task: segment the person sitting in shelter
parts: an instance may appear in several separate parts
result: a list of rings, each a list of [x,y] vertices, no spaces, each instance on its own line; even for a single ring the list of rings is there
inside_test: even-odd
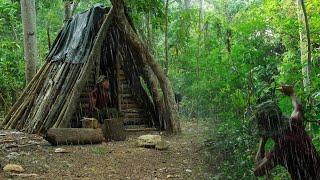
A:
[[[92,116],[98,119],[100,123],[104,123],[103,122],[107,115],[107,107],[110,99],[109,98],[109,90],[110,84],[108,79],[103,75],[102,75],[98,77],[95,87],[90,93],[90,108],[92,112]]]
[[[290,174],[292,179],[313,180],[320,179],[320,159],[313,144],[311,139],[305,130],[303,124],[303,112],[301,103],[297,99],[292,86],[285,85],[278,89],[286,95],[291,97],[294,110],[290,118],[283,116],[281,111],[277,104],[272,101],[268,101],[257,106],[255,113],[255,119],[258,124],[258,129],[261,137],[258,151],[255,159],[257,164],[254,170],[254,174],[261,177],[278,165],[280,165],[286,168]],[[270,137],[275,143],[274,149],[270,153],[265,153],[265,144]]]

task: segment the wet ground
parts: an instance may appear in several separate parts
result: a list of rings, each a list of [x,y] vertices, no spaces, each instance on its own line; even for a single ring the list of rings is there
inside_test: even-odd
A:
[[[168,150],[162,151],[144,148],[139,148],[135,146],[135,141],[138,136],[144,134],[159,134],[159,132],[142,132],[129,134],[126,141],[118,142],[109,142],[97,145],[71,146],[60,146],[54,147],[49,144],[39,136],[10,131],[0,131],[0,162],[2,167],[8,163],[12,163],[20,165],[26,170],[22,175],[7,173],[0,171],[0,179],[7,179],[11,178],[16,179],[109,179],[208,179],[208,175],[205,171],[205,166],[200,149],[200,143],[202,140],[202,129],[196,123],[182,123],[182,134],[175,136],[167,136],[161,135],[163,139],[169,142],[170,146]],[[56,148],[62,148],[69,152],[66,153],[55,153]]]

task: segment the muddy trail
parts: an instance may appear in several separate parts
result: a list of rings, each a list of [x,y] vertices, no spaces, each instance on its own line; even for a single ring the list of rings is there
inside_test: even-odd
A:
[[[14,174],[0,171],[0,179],[65,179],[208,179],[208,175],[205,171],[206,168],[202,154],[203,152],[199,151],[203,136],[202,128],[196,123],[182,123],[182,133],[176,136],[169,136],[161,135],[163,139],[169,142],[169,149],[162,151],[151,149],[136,147],[135,142],[138,136],[145,134],[159,134],[159,132],[142,132],[129,134],[126,141],[118,142],[109,142],[97,145],[65,146],[52,146],[46,141],[39,136],[10,131],[0,131],[0,162],[2,167],[8,163],[21,165],[26,170],[21,174]],[[67,152],[63,153],[56,153],[56,148],[62,148]]]

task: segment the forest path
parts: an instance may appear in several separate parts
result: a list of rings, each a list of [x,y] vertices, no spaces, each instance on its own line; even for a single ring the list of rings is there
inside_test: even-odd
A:
[[[14,133],[6,131],[0,131],[0,162],[2,166],[9,163],[13,163],[21,165],[26,170],[25,174],[38,174],[34,177],[28,177],[31,179],[39,178],[40,179],[172,179],[207,179],[207,174],[205,170],[202,152],[198,151],[201,145],[203,132],[203,128],[197,123],[186,122],[182,122],[182,133],[176,136],[162,136],[164,140],[169,141],[170,146],[168,150],[160,151],[154,149],[138,148],[135,145],[135,141],[138,136],[144,134],[160,134],[157,132],[150,133],[142,132],[129,135],[126,141],[120,142],[110,142],[98,145],[72,146],[63,146],[53,147],[40,137],[22,133]],[[0,170],[0,179],[6,179],[12,176]],[[55,153],[55,148],[63,148],[69,151],[69,153]],[[6,140],[14,140],[12,143]]]

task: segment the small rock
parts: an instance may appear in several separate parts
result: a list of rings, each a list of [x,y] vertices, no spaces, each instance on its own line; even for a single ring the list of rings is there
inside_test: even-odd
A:
[[[169,146],[168,142],[164,141],[162,141],[158,142],[155,146],[155,149],[160,150],[166,150],[170,147]]]
[[[12,143],[16,143],[16,141],[11,139],[5,139],[1,141],[0,140],[0,144],[5,144]]]
[[[167,169],[165,168],[161,168],[160,167],[159,172],[167,172]]]
[[[57,153],[68,153],[71,152],[63,148],[56,148],[54,152]]]
[[[174,175],[167,175],[167,178],[174,178]]]
[[[38,161],[32,161],[33,164],[38,164]]]
[[[16,135],[23,134],[23,133],[18,131],[14,131],[10,133]]]
[[[179,178],[181,176],[177,175],[167,175],[167,179],[174,178]]]
[[[21,151],[20,154],[21,155],[22,155],[28,156],[32,153],[28,152]]]
[[[192,173],[192,170],[190,169],[186,169],[186,172],[191,173]]]
[[[139,137],[138,137],[136,145],[139,147],[153,147],[153,148],[155,147],[157,143],[161,141],[161,136],[159,135],[143,135]]]
[[[29,144],[36,145],[40,144],[39,143],[33,140],[31,140],[27,142]]]
[[[9,159],[14,159],[21,154],[17,153],[18,152],[11,152],[10,154],[5,157]]]
[[[188,160],[183,160],[184,165],[185,164],[188,164]]]
[[[102,142],[101,145],[105,145],[104,146],[108,144],[106,142]]]
[[[5,148],[9,149],[13,148],[17,148],[19,146],[16,144],[8,144],[10,145],[6,145]]]
[[[9,175],[16,176],[17,176],[21,178],[35,177],[39,175],[37,174],[27,174],[23,173],[17,174],[18,173],[13,173]]]
[[[23,167],[19,165],[13,164],[7,164],[3,169],[4,171],[9,172],[14,172],[21,173],[25,171]]]

